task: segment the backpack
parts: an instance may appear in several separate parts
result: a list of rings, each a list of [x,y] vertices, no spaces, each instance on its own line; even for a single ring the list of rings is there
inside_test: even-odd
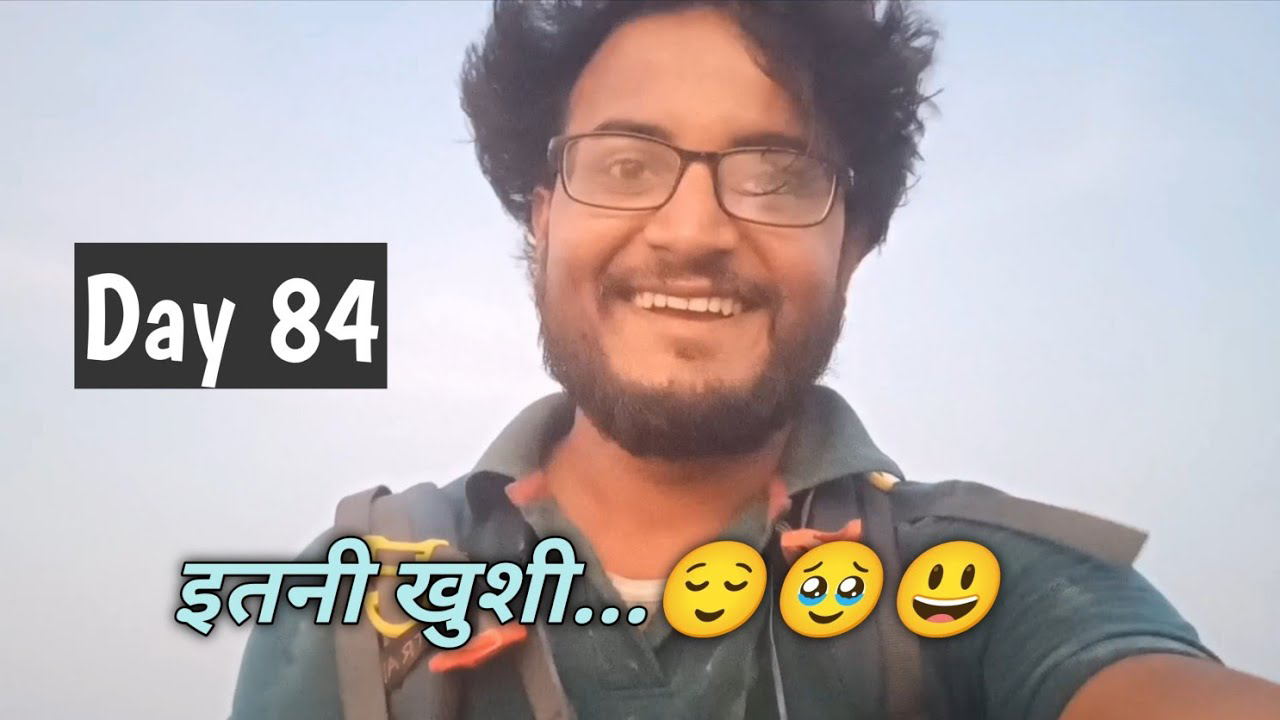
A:
[[[875,550],[884,564],[884,588],[896,588],[905,567],[898,547],[896,525],[929,517],[971,520],[1039,536],[1113,564],[1130,565],[1146,539],[1144,533],[1081,513],[1017,498],[976,483],[953,481],[938,484],[902,483],[888,473],[875,472],[826,482],[793,498],[791,518],[796,527],[833,531],[861,515],[864,542]],[[418,631],[390,640],[372,628],[366,614],[356,626],[334,626],[341,699],[346,720],[390,720],[389,694],[396,685],[413,686],[414,715],[436,720],[453,720],[459,712],[459,680],[449,672],[433,672],[421,663],[428,650]],[[338,505],[334,526],[346,532],[395,541],[444,541],[444,560],[463,559],[459,515],[464,500],[461,481],[444,488],[426,482],[394,494],[381,485],[344,498]],[[893,612],[878,612],[874,618],[878,630],[886,716],[892,720],[920,720],[927,717],[924,706],[923,665],[918,637],[908,631]],[[544,626],[534,624],[523,639],[512,646],[482,649],[475,666],[496,651],[514,653],[524,693],[536,720],[574,720],[575,714],[556,672]],[[787,702],[774,634],[775,614],[770,599],[768,627],[773,692],[780,720],[788,720]],[[472,624],[482,630],[462,650],[480,641],[485,630],[493,631],[497,621],[480,617]],[[792,521],[783,521],[775,528],[779,533],[792,529]],[[807,682],[808,673],[798,673],[800,683]],[[829,658],[839,658],[838,646]]]

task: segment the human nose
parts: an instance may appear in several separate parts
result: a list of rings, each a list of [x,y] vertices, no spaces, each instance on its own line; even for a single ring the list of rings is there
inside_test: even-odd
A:
[[[738,231],[732,219],[722,209],[716,197],[713,169],[705,162],[694,162],[685,168],[670,199],[650,217],[643,232],[644,239],[655,249],[671,254],[694,256],[729,252],[738,242]]]

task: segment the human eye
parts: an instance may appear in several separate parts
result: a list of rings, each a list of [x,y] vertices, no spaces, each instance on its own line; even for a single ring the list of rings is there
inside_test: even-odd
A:
[[[643,157],[622,155],[608,160],[602,169],[605,174],[614,179],[625,182],[633,182],[642,181],[653,172],[652,165]]]
[[[801,197],[822,193],[829,182],[828,173],[819,161],[791,151],[775,150],[765,150],[742,154],[735,166],[736,174],[734,189],[741,194],[757,196],[774,195]]]
[[[664,154],[664,148],[644,141],[626,138],[598,137],[583,143],[583,151],[578,159],[576,174],[583,180],[590,182],[602,189],[616,192],[645,190],[651,186],[661,184],[671,162]]]

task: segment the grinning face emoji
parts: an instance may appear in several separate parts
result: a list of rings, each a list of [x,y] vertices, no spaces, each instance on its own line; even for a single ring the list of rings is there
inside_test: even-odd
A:
[[[937,545],[922,553],[905,571],[898,591],[897,608],[901,620],[908,629],[923,637],[939,638],[957,635],[975,626],[990,610],[998,593],[1000,582],[1000,569],[996,557],[985,547],[969,541],[954,541]]]
[[[707,638],[719,636],[738,628],[754,613],[762,599],[766,585],[766,572],[763,560],[757,551],[745,544],[734,541],[718,541],[696,548],[679,561],[668,578],[663,595],[663,611],[673,630],[690,637]]]
[[[792,566],[783,583],[779,605],[783,619],[790,628],[801,635],[814,638],[834,637],[850,630],[862,622],[876,606],[882,591],[884,579],[882,563],[874,551],[859,542],[837,541],[824,544],[805,553]]]

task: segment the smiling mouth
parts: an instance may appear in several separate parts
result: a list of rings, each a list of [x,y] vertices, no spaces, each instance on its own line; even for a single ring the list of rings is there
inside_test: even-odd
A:
[[[843,610],[830,615],[821,615],[809,610],[808,614],[813,621],[820,624],[827,624],[832,622],[839,618],[843,614]]]
[[[706,612],[696,608],[694,611],[695,616],[701,621],[706,622],[711,622],[717,619],[724,614],[725,610],[721,609],[713,612]]]
[[[929,622],[943,623],[956,620],[966,615],[976,606],[978,599],[977,595],[954,599],[938,599],[917,595],[913,599],[913,608],[917,615]]]
[[[740,314],[744,311],[743,301],[733,297],[690,297],[646,291],[634,293],[631,299],[632,304],[642,309],[689,317],[712,319],[719,317],[725,318]]]

